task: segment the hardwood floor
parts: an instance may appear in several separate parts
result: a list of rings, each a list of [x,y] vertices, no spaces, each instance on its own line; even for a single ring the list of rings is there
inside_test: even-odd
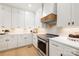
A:
[[[0,51],[0,56],[40,56],[38,52],[34,47],[32,44],[31,46],[21,47],[22,48],[13,49],[1,52]]]

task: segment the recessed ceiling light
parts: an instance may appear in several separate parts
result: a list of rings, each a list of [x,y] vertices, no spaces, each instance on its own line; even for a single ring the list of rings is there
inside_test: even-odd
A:
[[[32,5],[30,4],[28,4],[28,7],[32,7]]]

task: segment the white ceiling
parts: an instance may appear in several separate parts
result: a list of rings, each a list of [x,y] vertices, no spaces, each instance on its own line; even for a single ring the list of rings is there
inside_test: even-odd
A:
[[[43,4],[39,3],[6,3],[6,5],[7,5],[18,8],[25,10],[34,12],[38,10],[40,7],[41,9],[41,5]],[[28,4],[32,5],[29,7]]]

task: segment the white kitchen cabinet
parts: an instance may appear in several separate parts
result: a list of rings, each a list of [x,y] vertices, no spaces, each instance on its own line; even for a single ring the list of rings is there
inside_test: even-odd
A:
[[[79,26],[79,19],[78,21],[79,17],[78,14],[79,16],[79,3],[75,4],[77,3],[65,3],[67,4],[63,3],[59,3],[58,5],[57,3],[57,26],[66,27],[74,27]]]
[[[0,28],[2,25],[2,5],[0,5]]]
[[[26,11],[25,14],[25,28],[34,28],[34,25],[35,17],[34,13]]]
[[[27,45],[32,44],[32,39],[33,41],[32,34],[30,33],[28,34],[27,35]]]
[[[0,36],[0,51],[2,51],[14,48],[25,46],[31,44],[32,44],[32,36],[29,32],[29,34],[19,34],[13,35],[15,34],[11,35],[13,34],[9,35],[6,35]]]
[[[21,36],[21,34],[19,35],[18,36],[18,40],[17,44],[18,42],[18,47],[24,46],[27,45],[27,34],[26,36],[22,34]]]
[[[17,48],[17,36],[15,35],[9,35],[5,38],[8,40],[7,44],[8,46],[7,45],[8,49]]]
[[[7,6],[3,6],[3,12],[2,16],[3,20],[2,23],[3,21],[3,26],[6,27],[11,27],[11,8]]]
[[[3,27],[11,27],[11,8],[7,6],[3,5],[0,5],[0,22],[1,20],[0,26]]]
[[[16,48],[17,46],[17,37],[14,35],[3,35],[5,36],[0,36],[1,40],[0,38],[0,51],[8,50],[9,49]]]
[[[18,37],[17,40],[18,38],[17,42],[18,40],[17,44],[18,42],[18,47],[25,46],[31,44],[32,44],[32,38],[31,34],[21,34],[16,36]]]
[[[61,53],[59,49],[53,45],[51,45],[50,48],[50,56],[60,56]]]
[[[56,42],[58,41],[49,40],[49,55],[52,56],[59,56],[57,55],[62,56],[78,56],[79,54],[78,50],[74,48],[69,46],[62,43]],[[55,37],[55,39],[56,39],[56,38]]]
[[[20,28],[24,28],[24,24],[25,16],[25,11],[21,10],[17,10],[19,11],[19,15],[18,13],[19,17],[18,21],[18,25]]]
[[[12,8],[12,27],[16,27],[15,28],[20,26],[18,25],[19,23],[19,13],[18,9],[14,8]]]
[[[62,54],[62,56],[78,56],[72,53],[73,52],[66,51],[64,50]]]
[[[75,26],[79,26],[79,19],[78,21],[79,17],[79,3],[72,3],[72,25]]]
[[[37,36],[36,34],[33,34],[33,44],[37,49],[38,43],[37,45],[38,41]]]
[[[54,42],[52,41],[50,42],[49,43],[49,56],[61,56],[62,49],[57,45],[52,43]]]
[[[15,27],[24,28],[24,24],[25,16],[25,12],[16,8],[12,8],[12,27],[13,27],[17,28]]]
[[[8,49],[7,44],[8,40],[5,38],[6,36],[5,37],[0,39],[0,51],[3,51]],[[1,37],[1,36],[0,35],[0,37]]]
[[[58,3],[57,6],[57,26],[65,27],[66,25],[66,27],[71,26],[71,11],[72,13],[71,8],[71,4],[69,3]]]

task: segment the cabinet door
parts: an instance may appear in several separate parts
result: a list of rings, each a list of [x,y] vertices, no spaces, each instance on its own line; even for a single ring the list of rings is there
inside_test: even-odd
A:
[[[1,38],[0,41],[0,51],[2,51],[7,50],[8,46],[7,48],[7,42],[6,38]]]
[[[34,28],[34,19],[35,15],[31,12],[25,12],[25,27],[28,28]]]
[[[50,44],[49,49],[49,55],[52,56],[60,56],[61,55],[61,51],[60,48],[59,48],[56,46],[52,44]]]
[[[2,13],[3,17],[2,15],[3,21],[3,25],[6,27],[11,27],[11,8],[7,6],[3,6],[3,15]]]
[[[3,25],[2,19],[3,21],[2,16],[3,12],[2,14],[3,7],[4,6],[0,5],[0,27],[4,26]]]
[[[12,27],[17,28],[15,27],[19,27],[19,14],[18,16],[19,12],[18,9],[14,8],[12,8]]]
[[[22,37],[22,35],[17,35],[17,40],[18,38],[17,43],[18,43],[18,47],[25,46],[23,45],[25,41]]]
[[[18,47],[19,47],[27,45],[27,34],[26,36],[24,35],[18,35]]]
[[[25,17],[24,19],[25,15],[24,11],[20,10],[17,10],[20,12],[18,13],[19,19],[17,19],[18,21],[18,25],[20,28],[24,28],[24,23]]]
[[[37,49],[37,45],[38,41],[36,34],[33,34],[33,44]]]
[[[8,35],[6,39],[8,40],[7,45],[8,43],[8,49],[16,48],[17,46],[17,36],[15,35],[9,35],[9,37]]]
[[[71,4],[69,3],[58,3],[57,6],[57,26],[65,27],[66,25],[66,27],[71,25],[71,22],[70,24],[71,20],[71,11],[72,13],[71,8]]]
[[[31,33],[27,34],[27,45],[29,44],[33,44],[32,43],[33,38]]]
[[[20,9],[13,8],[12,11],[12,26],[14,27],[18,27],[23,28],[24,26],[25,14],[26,13],[22,10],[18,10]]]
[[[79,26],[79,19],[78,21],[79,17],[79,3],[72,3],[72,25],[75,26]]]
[[[28,28],[29,27],[28,23],[29,17],[29,15],[30,17],[29,12],[25,12],[25,28]]]
[[[0,8],[0,18],[1,24],[0,25],[3,27],[11,27],[11,8],[7,6],[3,5],[1,5]]]
[[[17,44],[18,42],[18,47],[25,46],[31,44],[32,44],[32,36],[28,34],[23,34],[21,35],[17,35],[18,39],[17,42],[18,40]]]

